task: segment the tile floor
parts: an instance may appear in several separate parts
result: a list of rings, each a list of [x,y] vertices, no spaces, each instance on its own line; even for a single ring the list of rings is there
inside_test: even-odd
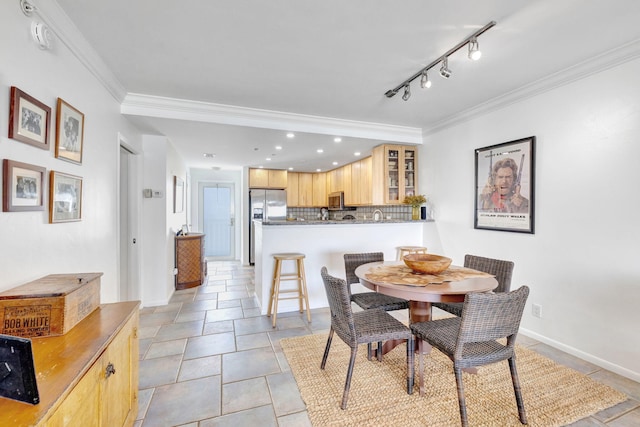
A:
[[[134,427],[177,426],[201,427],[224,426],[240,427],[250,425],[289,427],[310,426],[306,409],[279,343],[280,338],[317,333],[326,334],[330,326],[328,309],[312,310],[312,324],[298,313],[282,313],[278,315],[277,329],[273,329],[269,318],[262,316],[253,295],[253,269],[236,262],[209,262],[208,283],[200,287],[176,292],[168,305],[140,310],[140,362],[138,419]],[[571,427],[607,426],[612,427],[640,426],[640,384],[627,379],[521,335],[518,342],[558,362],[584,373],[627,394],[630,400],[575,423]]]

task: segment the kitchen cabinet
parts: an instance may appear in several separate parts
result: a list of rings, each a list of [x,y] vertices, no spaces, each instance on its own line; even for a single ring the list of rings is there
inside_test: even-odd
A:
[[[287,203],[288,207],[322,207],[327,205],[327,173],[322,173],[288,172],[287,199]]]
[[[351,187],[353,204],[360,206],[372,204],[371,171],[372,160],[370,156],[357,162],[351,163]]]
[[[328,189],[327,193],[337,192],[339,191],[343,191],[344,188],[343,183],[343,167],[337,168],[327,172],[327,185]]]
[[[372,204],[401,204],[406,196],[418,194],[418,177],[417,173],[418,167],[417,148],[413,146],[383,145],[374,148],[372,159]]]
[[[328,202],[327,189],[327,178],[326,173],[322,172],[318,173],[313,173],[313,188],[312,205],[316,207],[326,207]]]
[[[299,195],[298,197],[299,190],[299,178],[298,173],[289,172],[287,175],[287,185],[286,189],[287,199],[287,207],[295,207],[299,206]]]
[[[178,290],[190,288],[203,284],[206,277],[207,271],[206,262],[204,256],[204,234],[196,233],[192,233],[187,235],[176,236],[175,241],[175,266],[177,269],[177,273],[175,277],[175,289]]]
[[[34,406],[8,399],[0,399],[0,425],[22,425],[50,427],[75,426],[132,426],[136,420],[138,407],[138,370],[139,362],[138,327],[138,300],[119,303],[103,304],[64,335],[32,338],[32,348],[37,377],[40,403]]]
[[[249,169],[249,188],[283,189],[287,187],[287,170],[263,169],[253,169]]]
[[[298,173],[299,184],[298,191],[298,207],[313,207],[313,173]]]

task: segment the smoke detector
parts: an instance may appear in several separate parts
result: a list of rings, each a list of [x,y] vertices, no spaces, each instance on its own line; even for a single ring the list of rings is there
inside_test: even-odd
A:
[[[50,30],[44,23],[38,22],[33,21],[31,25],[31,34],[34,41],[38,44],[39,48],[43,50],[47,50],[51,48],[52,35]]]

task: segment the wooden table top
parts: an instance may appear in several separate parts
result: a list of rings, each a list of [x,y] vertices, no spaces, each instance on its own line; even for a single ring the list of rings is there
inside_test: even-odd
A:
[[[364,264],[358,267],[355,271],[356,276],[360,279],[360,283],[371,290],[385,294],[413,301],[436,302],[462,302],[466,294],[472,292],[485,292],[493,290],[498,286],[498,282],[493,275],[464,267],[452,266],[438,275],[416,274],[401,261],[387,261]]]

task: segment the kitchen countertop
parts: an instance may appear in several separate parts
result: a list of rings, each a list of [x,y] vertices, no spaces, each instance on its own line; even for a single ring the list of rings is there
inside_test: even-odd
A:
[[[414,220],[388,219],[376,221],[372,219],[364,220],[360,219],[354,220],[302,220],[280,221],[269,221],[261,223],[266,226],[275,226],[298,225],[342,225],[365,224],[381,224],[404,223],[418,223],[433,222],[433,220]]]

